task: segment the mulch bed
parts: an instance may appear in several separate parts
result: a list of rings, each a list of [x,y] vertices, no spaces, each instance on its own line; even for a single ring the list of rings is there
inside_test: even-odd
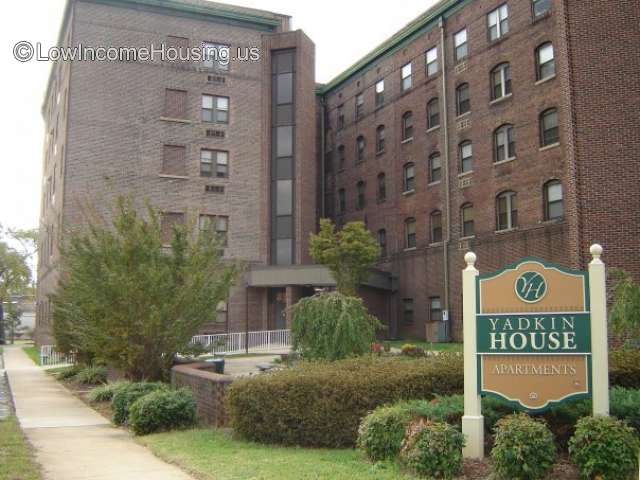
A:
[[[112,417],[112,411],[110,402],[101,402],[93,403],[89,402],[88,397],[89,393],[96,387],[94,387],[80,383],[72,379],[65,380],[59,380],[73,395],[81,400],[91,408],[95,410],[108,420],[111,421]]]
[[[456,480],[493,480],[490,458],[482,461],[476,460],[465,460],[464,465],[464,474]],[[572,464],[566,454],[559,454],[555,465],[552,471],[548,477],[548,480],[579,480],[580,478],[577,468]]]

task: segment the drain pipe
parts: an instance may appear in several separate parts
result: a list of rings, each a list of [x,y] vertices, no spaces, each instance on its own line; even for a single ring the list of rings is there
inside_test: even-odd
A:
[[[442,60],[442,83],[443,113],[443,141],[444,145],[443,150],[443,176],[445,203],[444,208],[446,227],[444,232],[443,245],[444,289],[444,297],[443,306],[447,313],[446,330],[446,340],[450,341],[451,337],[449,311],[450,313],[450,292],[449,269],[449,245],[451,237],[451,229],[450,180],[449,157],[449,134],[448,113],[447,80],[445,38],[445,24],[444,17],[440,17],[439,21],[440,35],[440,45]]]

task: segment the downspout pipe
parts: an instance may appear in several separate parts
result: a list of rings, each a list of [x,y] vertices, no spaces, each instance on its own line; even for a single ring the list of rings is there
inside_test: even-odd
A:
[[[326,187],[325,158],[326,153],[325,148],[326,141],[325,138],[326,134],[325,130],[326,124],[326,104],[324,96],[320,96],[320,157],[321,155],[320,164],[321,164],[320,185],[321,206],[320,213],[320,218],[326,218],[325,192]]]
[[[444,295],[443,306],[449,316],[450,308],[449,252],[449,247],[451,236],[451,204],[449,156],[449,133],[448,110],[447,81],[447,72],[445,34],[445,18],[441,16],[439,20],[440,36],[440,46],[442,57],[442,86],[443,108],[443,154],[444,160],[443,164],[444,204],[444,214],[446,225],[444,232],[443,245],[443,262],[444,274],[443,279]],[[450,318],[447,316],[446,340],[450,341],[451,337],[450,328]]]

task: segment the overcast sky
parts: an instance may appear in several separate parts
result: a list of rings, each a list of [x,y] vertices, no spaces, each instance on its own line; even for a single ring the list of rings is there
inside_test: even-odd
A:
[[[0,61],[0,91],[1,99],[0,132],[2,143],[0,162],[0,224],[13,228],[33,228],[38,226],[41,178],[42,153],[44,134],[40,109],[50,66],[43,62],[20,63],[13,58],[13,47],[18,41],[41,42],[44,48],[55,46],[64,6],[65,0],[3,1],[3,24],[0,33],[1,54]],[[316,44],[316,73],[318,82],[327,82],[435,3],[437,0],[396,0],[390,5],[388,1],[374,0],[365,1],[327,0],[315,3],[298,0],[239,0],[224,2],[292,15],[294,29],[302,28]]]

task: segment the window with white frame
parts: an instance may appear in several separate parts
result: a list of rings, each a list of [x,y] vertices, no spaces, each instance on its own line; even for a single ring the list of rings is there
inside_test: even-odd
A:
[[[508,7],[506,3],[487,14],[488,32],[489,41],[497,40],[509,32],[508,16]]]
[[[544,189],[544,216],[545,220],[554,220],[563,218],[564,213],[563,204],[563,195],[561,182],[557,180],[552,180],[545,184]]]
[[[438,56],[437,47],[429,49],[426,53],[426,71],[428,77],[437,73],[439,68],[438,61]]]
[[[507,96],[512,93],[511,86],[511,77],[510,64],[505,62],[495,67],[491,72],[491,99],[496,100]]]
[[[496,209],[497,217],[496,221],[497,230],[508,230],[517,227],[517,196],[515,192],[507,191],[498,195],[496,202]]]
[[[223,123],[228,123],[229,119],[229,98],[221,96],[207,95],[202,95],[202,121],[206,122]]]
[[[553,77],[555,74],[555,69],[554,50],[551,42],[547,42],[539,46],[536,50],[536,75],[538,81]]]
[[[412,67],[411,63],[407,63],[402,67],[401,72],[401,91],[405,91],[411,88],[412,84]]]
[[[516,154],[515,147],[514,130],[513,125],[505,124],[498,128],[494,133],[494,162],[499,162],[514,159]]]
[[[473,163],[472,142],[467,140],[460,143],[459,148],[460,165],[460,169],[461,173],[471,172],[473,169]]]
[[[454,34],[454,53],[456,61],[460,61],[465,59],[468,55],[467,30],[466,27]]]
[[[203,42],[203,67],[213,69],[220,71],[229,71],[230,56],[229,58],[230,50],[229,45],[209,42]]]

